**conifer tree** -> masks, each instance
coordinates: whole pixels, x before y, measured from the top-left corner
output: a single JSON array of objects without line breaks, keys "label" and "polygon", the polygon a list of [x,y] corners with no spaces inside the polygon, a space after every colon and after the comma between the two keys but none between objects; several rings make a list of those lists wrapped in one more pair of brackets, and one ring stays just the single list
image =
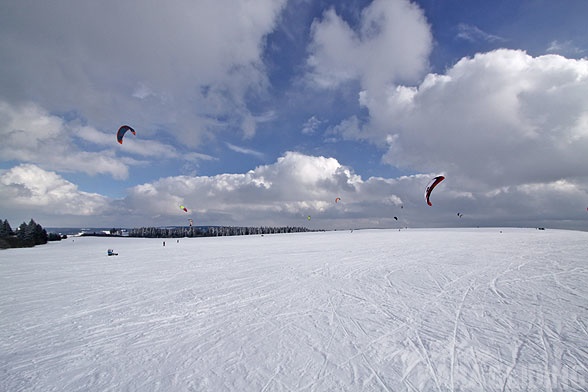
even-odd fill
[{"label": "conifer tree", "polygon": [[8,220],[5,219],[4,221],[0,221],[0,238],[5,238],[15,234],[14,233],[8,221]]}]

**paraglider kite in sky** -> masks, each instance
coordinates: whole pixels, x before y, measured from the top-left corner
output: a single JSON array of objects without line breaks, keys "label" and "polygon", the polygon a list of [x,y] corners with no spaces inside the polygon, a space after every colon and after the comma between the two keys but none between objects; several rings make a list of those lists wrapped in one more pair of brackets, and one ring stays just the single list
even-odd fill
[{"label": "paraglider kite in sky", "polygon": [[179,206],[181,210],[182,209],[184,212],[188,212],[187,208],[185,206],[181,205]]},{"label": "paraglider kite in sky", "polygon": [[430,181],[426,188],[425,193],[425,199],[428,205],[432,207],[432,203],[430,201],[430,197],[431,193],[436,186],[446,178],[443,176],[437,176]]},{"label": "paraglider kite in sky", "polygon": [[126,132],[129,131],[134,135],[136,135],[136,133],[134,129],[127,125],[123,125],[118,129],[117,136],[117,140],[119,144],[122,144],[123,142],[123,138]]},{"label": "paraglider kite in sky", "polygon": [[337,203],[342,199],[340,197],[336,197],[335,199],[335,203]]}]

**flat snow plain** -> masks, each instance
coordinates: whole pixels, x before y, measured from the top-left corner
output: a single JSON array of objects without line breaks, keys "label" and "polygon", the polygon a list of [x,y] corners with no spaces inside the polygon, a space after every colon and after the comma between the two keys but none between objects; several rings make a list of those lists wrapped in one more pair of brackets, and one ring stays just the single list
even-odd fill
[{"label": "flat snow plain", "polygon": [[[0,251],[0,391],[457,391],[588,390],[588,232],[505,228],[453,229],[364,230],[175,240],[151,239],[82,237],[32,248]],[[106,249],[113,248],[119,256],[107,257]]]}]

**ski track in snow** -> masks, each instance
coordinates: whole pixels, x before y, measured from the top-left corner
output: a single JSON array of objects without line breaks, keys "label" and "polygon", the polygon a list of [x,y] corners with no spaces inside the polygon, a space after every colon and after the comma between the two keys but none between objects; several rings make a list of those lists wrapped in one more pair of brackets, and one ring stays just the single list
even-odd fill
[{"label": "ski track in snow", "polygon": [[[390,391],[512,391],[517,390],[588,391],[588,233],[573,230],[491,229],[367,230],[174,240],[152,239],[78,237],[29,249],[0,250],[0,391],[8,391]],[[106,257],[107,248],[114,248],[120,256]]]}]

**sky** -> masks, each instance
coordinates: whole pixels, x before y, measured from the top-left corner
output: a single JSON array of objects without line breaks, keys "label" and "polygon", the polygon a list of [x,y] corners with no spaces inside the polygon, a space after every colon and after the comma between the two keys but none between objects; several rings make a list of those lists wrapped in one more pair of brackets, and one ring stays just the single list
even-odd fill
[{"label": "sky", "polygon": [[[125,227],[186,225],[191,218],[195,225],[294,226],[328,229],[383,227],[523,226],[588,230],[588,3],[584,0],[553,1],[363,0],[338,1],[318,0],[169,0],[163,4],[134,0],[76,1],[5,1],[0,1],[0,216],[15,226],[32,218],[45,227]],[[430,207],[422,196],[428,182],[438,174],[447,177],[432,193]],[[116,142],[116,132],[121,125],[133,126],[137,135],[127,133],[122,144]]]}]

